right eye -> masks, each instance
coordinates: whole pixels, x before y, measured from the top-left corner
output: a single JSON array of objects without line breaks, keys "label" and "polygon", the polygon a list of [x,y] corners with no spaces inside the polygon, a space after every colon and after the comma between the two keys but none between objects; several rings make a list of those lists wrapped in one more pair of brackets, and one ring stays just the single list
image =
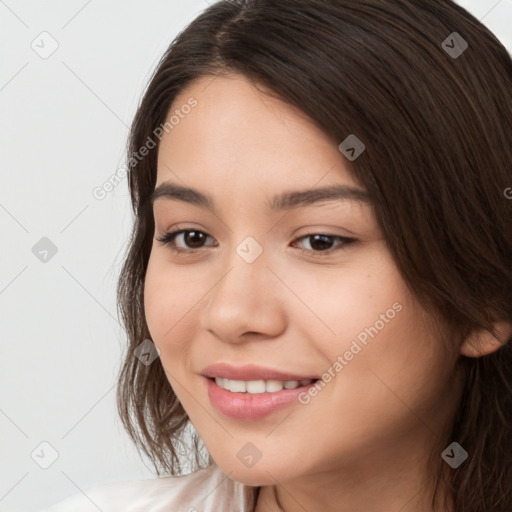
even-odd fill
[{"label": "right eye", "polygon": [[[156,239],[164,245],[168,245],[171,250],[177,253],[190,252],[194,252],[201,247],[201,243],[209,236],[205,233],[195,229],[183,229],[165,233]],[[192,234],[192,236],[184,236],[183,241],[192,247],[179,248],[176,244],[175,238],[182,235]]]}]

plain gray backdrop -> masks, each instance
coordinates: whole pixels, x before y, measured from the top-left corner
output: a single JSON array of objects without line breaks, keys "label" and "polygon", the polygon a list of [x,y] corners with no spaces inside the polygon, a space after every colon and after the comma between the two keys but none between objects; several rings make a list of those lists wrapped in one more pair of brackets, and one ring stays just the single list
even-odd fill
[{"label": "plain gray backdrop", "polygon": [[[116,317],[115,287],[132,222],[126,178],[100,200],[92,193],[123,167],[128,129],[140,97],[157,62],[176,34],[211,2],[204,0],[162,0],[122,2],[118,0],[28,1],[0,0],[0,98],[1,162],[0,213],[2,242],[0,256],[1,357],[0,362],[0,512],[37,510],[91,486],[117,481],[155,477],[150,463],[139,456],[119,422],[115,404],[115,380],[120,364],[125,338]],[[512,53],[512,0],[466,0],[458,2],[488,26]]]}]

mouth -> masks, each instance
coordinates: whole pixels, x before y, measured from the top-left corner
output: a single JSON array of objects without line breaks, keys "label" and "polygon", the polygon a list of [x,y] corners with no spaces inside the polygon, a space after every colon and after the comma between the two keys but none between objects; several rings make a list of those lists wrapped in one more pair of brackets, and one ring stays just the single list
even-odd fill
[{"label": "mouth", "polygon": [[286,381],[270,380],[254,380],[250,381],[234,380],[221,377],[204,377],[207,394],[213,407],[223,415],[232,419],[250,421],[257,421],[287,407],[298,406],[300,394],[305,393],[321,379],[306,379]]},{"label": "mouth", "polygon": [[284,380],[276,380],[272,379],[266,380],[237,380],[220,377],[206,377],[211,381],[215,383],[218,387],[233,393],[247,393],[252,394],[275,393],[285,390],[291,390],[303,387],[308,387],[318,381],[319,379]]},{"label": "mouth", "polygon": [[208,378],[222,378],[234,381],[242,381],[246,382],[261,381],[274,381],[287,382],[311,380],[315,380],[317,376],[312,374],[307,375],[288,372],[267,367],[251,364],[247,364],[242,366],[234,365],[223,362],[219,362],[208,366],[201,371],[201,375]]}]

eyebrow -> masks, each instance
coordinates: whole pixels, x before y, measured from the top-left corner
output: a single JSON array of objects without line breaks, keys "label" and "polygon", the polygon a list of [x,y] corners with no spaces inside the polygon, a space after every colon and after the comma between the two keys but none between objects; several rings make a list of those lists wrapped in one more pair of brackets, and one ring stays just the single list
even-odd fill
[{"label": "eyebrow", "polygon": [[[332,185],[319,188],[305,190],[289,191],[275,195],[270,201],[266,201],[267,208],[271,211],[286,211],[315,204],[326,201],[353,201],[365,204],[371,204],[371,200],[369,195],[365,190],[345,185]],[[181,201],[196,205],[200,207],[216,211],[216,207],[214,199],[209,195],[201,192],[193,188],[185,187],[173,182],[167,181],[160,184],[152,193],[148,199],[150,205],[153,206],[156,200],[164,198],[168,200]]]}]

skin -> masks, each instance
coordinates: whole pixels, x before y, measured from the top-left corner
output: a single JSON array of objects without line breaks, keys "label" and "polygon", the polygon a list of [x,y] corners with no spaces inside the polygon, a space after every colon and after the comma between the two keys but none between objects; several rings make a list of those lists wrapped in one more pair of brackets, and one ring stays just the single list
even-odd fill
[{"label": "skin", "polygon": [[[285,212],[267,212],[264,203],[276,193],[342,183],[363,189],[350,173],[347,160],[338,149],[337,144],[296,109],[263,93],[241,75],[226,78],[203,77],[189,85],[175,100],[170,110],[179,108],[192,96],[199,104],[162,138],[158,152],[157,186],[168,179],[212,195],[219,209],[215,212],[188,203],[161,198],[154,202],[155,234],[145,282],[145,310],[147,323],[172,387],[219,468],[232,479],[248,485],[263,486],[256,510],[367,512],[431,512],[427,458],[434,442],[447,435],[460,395],[461,381],[454,367],[460,352],[475,357],[499,348],[494,338],[480,334],[455,348],[444,330],[435,328],[432,317],[423,310],[399,274],[369,204],[337,200]],[[257,421],[228,419],[210,403],[201,370],[211,363],[254,364],[297,373],[322,376],[365,328],[371,326],[397,302],[402,308],[307,405],[295,403]],[[196,252],[176,254],[155,238],[178,229],[198,230],[208,235],[201,245],[193,235],[180,235],[174,240],[178,247]],[[235,250],[248,235],[255,238],[264,251],[249,265]],[[249,441],[263,454],[252,468],[245,467],[236,454]],[[344,246],[334,237],[324,251],[307,234],[355,237],[358,242]]]}]

